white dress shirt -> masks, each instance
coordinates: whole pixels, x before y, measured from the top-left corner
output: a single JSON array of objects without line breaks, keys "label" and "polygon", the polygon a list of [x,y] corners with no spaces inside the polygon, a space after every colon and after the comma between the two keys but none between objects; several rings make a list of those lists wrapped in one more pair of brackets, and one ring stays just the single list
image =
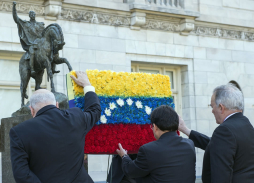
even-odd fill
[{"label": "white dress shirt", "polygon": [[84,95],[88,92],[93,91],[91,92],[95,92],[95,88],[92,86],[85,86],[84,89]]}]

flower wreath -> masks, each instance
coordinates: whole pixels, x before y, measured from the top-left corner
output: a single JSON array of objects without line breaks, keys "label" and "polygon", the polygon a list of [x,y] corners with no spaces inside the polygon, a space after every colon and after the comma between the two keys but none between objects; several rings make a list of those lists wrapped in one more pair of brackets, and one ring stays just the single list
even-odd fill
[{"label": "flower wreath", "polygon": [[[119,142],[130,153],[137,153],[140,146],[147,143],[155,140],[152,130],[150,128],[150,114],[155,108],[161,105],[168,105],[174,108],[175,106],[173,102],[169,77],[164,75],[156,74],[118,72],[108,71],[88,70],[87,74],[92,86],[95,86],[95,91],[99,97],[102,111],[100,119],[96,124],[89,132],[86,136],[85,143],[85,153],[90,154],[114,154]],[[69,102],[70,107],[78,107],[82,109],[84,108],[84,94],[83,89],[70,79],[69,75],[77,76],[74,70],[67,75],[67,82]]]}]

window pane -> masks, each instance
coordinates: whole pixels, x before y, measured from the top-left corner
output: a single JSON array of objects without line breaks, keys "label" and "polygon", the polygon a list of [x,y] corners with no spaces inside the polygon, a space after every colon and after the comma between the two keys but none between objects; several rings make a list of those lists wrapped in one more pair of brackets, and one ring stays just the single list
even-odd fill
[{"label": "window pane", "polygon": [[170,79],[171,84],[171,88],[174,89],[174,84],[173,71],[166,71],[166,75],[168,75]]},{"label": "window pane", "polygon": [[133,68],[131,68],[131,72],[133,72]]},{"label": "window pane", "polygon": [[143,69],[139,69],[139,72],[147,73],[154,74],[159,74],[159,70],[149,70]]}]

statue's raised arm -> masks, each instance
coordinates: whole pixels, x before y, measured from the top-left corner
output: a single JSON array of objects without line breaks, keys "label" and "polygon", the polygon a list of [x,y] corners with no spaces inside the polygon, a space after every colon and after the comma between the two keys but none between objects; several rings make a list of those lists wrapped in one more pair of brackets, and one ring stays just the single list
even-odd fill
[{"label": "statue's raised arm", "polygon": [[17,14],[16,7],[16,3],[14,0],[13,5],[13,10],[12,14],[13,12],[13,17],[14,21],[18,24],[18,23],[20,19]]},{"label": "statue's raised arm", "polygon": [[30,41],[30,36],[28,35],[28,31],[27,31],[29,26],[26,26],[26,23],[27,21],[20,19],[17,14],[16,6],[16,2],[14,0],[13,5],[13,18],[16,24],[17,24],[19,37],[20,37],[21,44],[23,48],[26,52],[29,50],[29,47],[32,43],[32,41]]}]

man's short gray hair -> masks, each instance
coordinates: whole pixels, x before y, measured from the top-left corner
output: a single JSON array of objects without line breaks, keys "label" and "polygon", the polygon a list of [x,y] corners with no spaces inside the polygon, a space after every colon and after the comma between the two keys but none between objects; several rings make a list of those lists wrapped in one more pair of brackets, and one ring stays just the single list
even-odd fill
[{"label": "man's short gray hair", "polygon": [[218,107],[220,103],[221,104],[224,105],[226,109],[235,111],[236,110],[243,110],[244,108],[244,100],[242,92],[236,87],[235,86],[231,84],[226,84],[228,85],[224,85],[216,87],[213,92],[215,96],[215,102]]},{"label": "man's short gray hair", "polygon": [[54,94],[50,92],[38,92],[40,93],[36,93],[31,96],[30,101],[30,105],[33,109],[37,111],[41,109],[43,107],[41,106],[50,105],[56,105],[56,100]]}]

